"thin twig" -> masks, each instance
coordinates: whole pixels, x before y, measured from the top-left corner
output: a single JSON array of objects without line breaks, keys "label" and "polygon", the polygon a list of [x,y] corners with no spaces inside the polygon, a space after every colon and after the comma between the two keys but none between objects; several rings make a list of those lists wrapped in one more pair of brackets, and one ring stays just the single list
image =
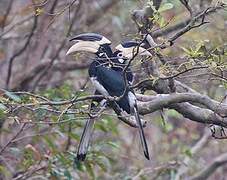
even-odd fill
[{"label": "thin twig", "polygon": [[26,125],[26,123],[23,123],[23,124],[17,133],[10,139],[6,145],[4,145],[4,147],[0,150],[0,154],[2,154],[9,145],[19,136],[21,132],[23,132],[24,129]]},{"label": "thin twig", "polygon": [[[33,92],[39,83],[44,77],[48,71],[52,66],[59,55],[59,54],[61,50],[64,46],[66,42],[66,39],[64,39],[62,43],[60,45],[55,54],[51,59],[50,63],[47,65],[39,76],[37,80],[34,83],[32,87],[32,90]],[[76,9],[73,17],[66,34],[66,37],[69,36],[70,33],[72,29],[78,13],[81,6],[81,2],[83,1],[79,1],[79,4],[77,5],[77,9]],[[75,2],[75,1],[76,0],[72,1],[71,5]]]},{"label": "thin twig", "polygon": [[5,24],[7,21],[8,16],[12,8],[13,0],[10,0],[9,3],[9,4],[6,11],[5,15],[3,16],[4,18],[1,23],[2,28],[2,32],[3,30],[4,32]]}]

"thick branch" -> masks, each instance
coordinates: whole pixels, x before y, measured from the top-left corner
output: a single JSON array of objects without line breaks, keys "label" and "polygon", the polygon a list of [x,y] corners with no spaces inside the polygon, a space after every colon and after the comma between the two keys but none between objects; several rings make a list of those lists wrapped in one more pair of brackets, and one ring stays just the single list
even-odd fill
[{"label": "thick branch", "polygon": [[142,112],[144,114],[146,114],[146,112],[151,110],[157,110],[161,108],[159,107],[167,107],[172,104],[187,102],[191,102],[200,104],[211,110],[215,113],[220,114],[226,117],[227,117],[227,105],[221,103],[211,99],[211,98],[205,95],[202,95],[198,93],[197,94],[193,93],[179,93],[175,94],[171,94],[167,95],[168,94],[157,95],[155,99],[154,98],[151,102],[141,103],[142,107],[143,107]]},{"label": "thick branch", "polygon": [[167,108],[174,109],[185,117],[193,121],[198,122],[205,124],[213,124],[224,127],[227,127],[227,118],[223,118],[216,114],[212,111],[211,110],[198,107],[195,106],[188,103],[168,104],[167,104],[163,101],[160,103],[156,101],[156,103],[155,103],[152,101],[148,103],[146,101],[146,107],[143,102],[143,104],[139,104],[139,109],[141,113],[141,114],[146,115],[144,114],[149,114],[155,111],[163,108]]},{"label": "thick branch", "polygon": [[190,103],[179,103],[181,104],[176,104],[170,105],[170,108],[172,108],[179,112],[181,114],[186,118],[190,119],[190,120],[206,124],[213,124],[224,127],[227,127],[227,119],[219,116],[212,111],[207,109],[200,108],[189,104]]}]

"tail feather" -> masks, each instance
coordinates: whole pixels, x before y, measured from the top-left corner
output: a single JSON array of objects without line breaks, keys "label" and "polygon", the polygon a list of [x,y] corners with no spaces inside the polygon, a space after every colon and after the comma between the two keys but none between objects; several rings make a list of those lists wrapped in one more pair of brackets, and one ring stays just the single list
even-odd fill
[{"label": "tail feather", "polygon": [[136,106],[135,105],[133,109],[134,115],[138,125],[140,138],[144,153],[145,157],[149,160],[150,160],[150,158],[147,144],[144,132],[142,125],[141,120],[139,116],[138,111]]},{"label": "tail feather", "polygon": [[82,134],[78,149],[77,154],[77,159],[76,157],[75,162],[82,161],[84,161],[85,160],[89,145],[89,144],[93,130],[93,126],[94,126],[95,119],[91,118],[87,120]]}]

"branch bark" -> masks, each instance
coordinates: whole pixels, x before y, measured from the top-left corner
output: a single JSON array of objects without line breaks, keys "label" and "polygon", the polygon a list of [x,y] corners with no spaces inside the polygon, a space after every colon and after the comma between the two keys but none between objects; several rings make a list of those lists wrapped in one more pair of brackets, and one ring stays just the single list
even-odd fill
[{"label": "branch bark", "polygon": [[202,95],[198,93],[197,94],[189,93],[179,93],[175,94],[165,94],[157,95],[156,98],[152,99],[152,101],[143,103],[141,103],[142,108],[141,111],[142,114],[146,114],[151,110],[156,110],[161,108],[159,107],[167,107],[172,104],[187,102],[189,102],[198,103],[201,107],[201,105],[207,107],[205,108],[209,109],[215,113],[222,115],[223,117],[227,117],[227,105],[225,104],[221,104],[221,103],[214,100],[205,95]]},{"label": "branch bark", "polygon": [[149,114],[163,108],[167,108],[174,109],[185,117],[193,121],[198,122],[205,124],[213,124],[224,127],[227,127],[227,118],[223,118],[212,111],[208,109],[202,108],[192,105],[189,103],[182,103],[170,104],[166,104],[165,101],[159,101],[157,99],[154,103],[154,101],[143,103],[139,103],[138,105],[140,113],[144,115]]}]

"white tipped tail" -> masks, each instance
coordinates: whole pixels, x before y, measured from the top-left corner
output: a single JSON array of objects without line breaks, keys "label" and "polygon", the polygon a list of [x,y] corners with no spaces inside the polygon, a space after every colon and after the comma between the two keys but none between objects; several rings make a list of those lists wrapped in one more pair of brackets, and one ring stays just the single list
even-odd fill
[{"label": "white tipped tail", "polygon": [[138,111],[136,106],[134,106],[133,111],[133,113],[137,122],[139,130],[140,139],[141,143],[144,153],[145,157],[149,160],[150,160],[148,148],[144,132],[140,117],[139,116]]},{"label": "white tipped tail", "polygon": [[75,160],[79,161],[83,161],[85,160],[89,145],[90,140],[92,135],[93,129],[94,124],[95,120],[94,118],[91,118],[87,120],[81,137],[77,153],[77,159]]}]

